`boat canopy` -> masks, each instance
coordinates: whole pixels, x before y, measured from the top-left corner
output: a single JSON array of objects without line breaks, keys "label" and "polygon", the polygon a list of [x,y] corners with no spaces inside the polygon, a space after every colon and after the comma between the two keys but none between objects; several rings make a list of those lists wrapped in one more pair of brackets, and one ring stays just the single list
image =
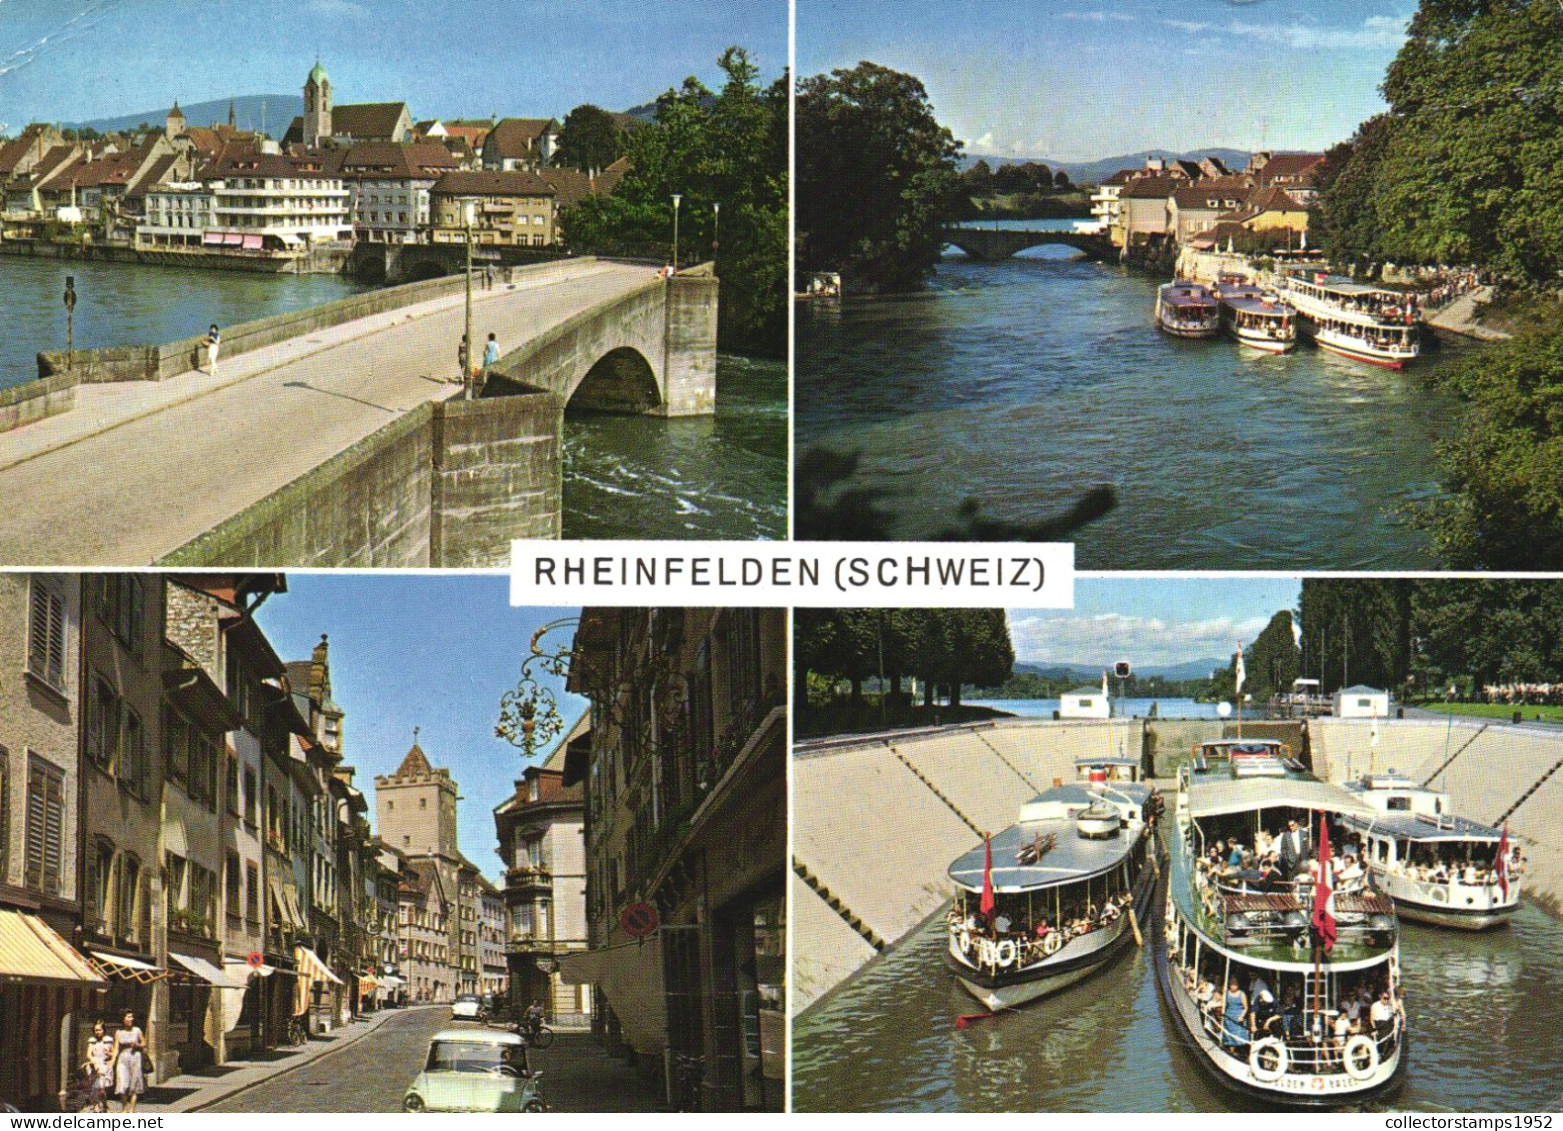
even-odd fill
[{"label": "boat canopy", "polygon": [[1228,779],[1196,778],[1189,792],[1189,812],[1195,818],[1273,808],[1296,808],[1372,818],[1378,813],[1350,793],[1339,787],[1309,778],[1298,777],[1278,778],[1273,777]]},{"label": "boat canopy", "polygon": [[1370,832],[1418,842],[1471,841],[1497,843],[1501,840],[1501,830],[1468,819],[1447,815],[1436,817],[1419,815],[1406,812],[1375,812],[1370,818],[1353,820],[1354,826]]},{"label": "boat canopy", "polygon": [[[1073,820],[1052,820],[1012,826],[993,836],[991,841],[993,857],[992,877],[994,890],[999,893],[1018,893],[1079,882],[1111,872],[1121,864],[1141,835],[1140,829],[1131,830],[1106,839],[1090,839],[1079,836]],[[982,891],[985,855],[981,844],[954,860],[949,869],[949,877],[959,886],[971,892]],[[1051,834],[1056,834],[1054,845],[1033,864],[1023,865],[1016,861],[1021,848]]]}]

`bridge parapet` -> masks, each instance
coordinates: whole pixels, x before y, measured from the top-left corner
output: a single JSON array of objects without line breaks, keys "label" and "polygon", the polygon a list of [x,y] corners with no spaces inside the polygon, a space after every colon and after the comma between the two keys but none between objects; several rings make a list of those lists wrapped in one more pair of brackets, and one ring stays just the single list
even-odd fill
[{"label": "bridge parapet", "polygon": [[998,229],[949,225],[943,229],[944,243],[959,248],[972,258],[985,261],[1009,258],[1031,247],[1057,245],[1072,247],[1093,259],[1105,259],[1116,255],[1117,250],[1106,234],[1086,233],[1070,230],[1046,230]]}]

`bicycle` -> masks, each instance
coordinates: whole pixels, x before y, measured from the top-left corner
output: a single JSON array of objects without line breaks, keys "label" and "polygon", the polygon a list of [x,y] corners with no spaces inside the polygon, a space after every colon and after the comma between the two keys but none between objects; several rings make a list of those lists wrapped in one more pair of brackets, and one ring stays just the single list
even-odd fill
[{"label": "bicycle", "polygon": [[300,1016],[290,1016],[287,1022],[284,1037],[287,1044],[294,1046],[303,1046],[307,1041],[309,1036],[308,1025],[304,1018]]},{"label": "bicycle", "polygon": [[700,1112],[702,1108],[702,1089],[705,1058],[678,1053],[675,1057],[675,1109],[680,1112]]},{"label": "bicycle", "polygon": [[525,1038],[529,1047],[541,1050],[546,1049],[553,1043],[556,1034],[539,1020],[523,1020],[516,1028],[517,1032]]}]

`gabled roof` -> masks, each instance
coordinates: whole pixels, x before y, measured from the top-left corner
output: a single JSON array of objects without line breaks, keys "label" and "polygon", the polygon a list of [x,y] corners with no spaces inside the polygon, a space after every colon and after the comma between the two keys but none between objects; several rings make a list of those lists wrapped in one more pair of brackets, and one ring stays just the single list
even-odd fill
[{"label": "gabled roof", "polygon": [[1278,179],[1308,181],[1325,158],[1322,153],[1283,153],[1271,156],[1258,171],[1259,184],[1268,185]]},{"label": "gabled roof", "polygon": [[409,750],[394,776],[425,776],[432,775],[433,769],[420,745],[416,741]]},{"label": "gabled roof", "polygon": [[391,102],[339,105],[331,109],[331,128],[333,136],[369,139],[391,139],[404,116],[410,121],[410,115],[406,102]]},{"label": "gabled roof", "polygon": [[540,138],[549,132],[557,132],[557,123],[552,119],[504,118],[488,134],[482,146],[485,159],[519,158],[534,155]]},{"label": "gabled roof", "polygon": [[375,141],[354,143],[349,149],[332,151],[332,167],[342,175],[355,178],[408,179],[439,176],[445,171],[457,168],[459,160],[442,144],[435,142],[401,143]]},{"label": "gabled roof", "polygon": [[1307,211],[1307,207],[1278,186],[1271,186],[1254,190],[1246,202],[1246,207],[1256,215],[1266,211],[1289,212],[1300,212]]},{"label": "gabled roof", "polygon": [[165,184],[169,173],[178,160],[178,154],[166,154],[157,158],[145,173],[127,193],[127,198],[143,198],[148,192]]},{"label": "gabled roof", "polygon": [[1182,182],[1164,174],[1141,177],[1131,180],[1120,194],[1121,198],[1152,199],[1165,199],[1171,196]]},{"label": "gabled roof", "polygon": [[444,195],[557,196],[556,188],[537,173],[523,171],[452,171],[444,174],[432,187],[431,193]]},{"label": "gabled roof", "polygon": [[1386,691],[1365,685],[1360,684],[1340,689],[1338,694],[1345,695],[1386,695]]}]

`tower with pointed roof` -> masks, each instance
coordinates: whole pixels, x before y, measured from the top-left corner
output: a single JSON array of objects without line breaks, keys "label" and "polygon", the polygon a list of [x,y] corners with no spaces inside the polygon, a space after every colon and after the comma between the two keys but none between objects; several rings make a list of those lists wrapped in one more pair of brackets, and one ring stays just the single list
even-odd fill
[{"label": "tower with pointed roof", "polygon": [[328,75],[317,57],[317,61],[309,73],[303,89],[303,109],[302,122],[304,143],[311,147],[318,145],[322,139],[328,139],[332,136],[331,85]]},{"label": "tower with pointed roof", "polygon": [[165,119],[165,136],[167,140],[172,141],[186,132],[186,118],[180,108],[176,99]]},{"label": "tower with pointed roof", "polygon": [[418,741],[418,733],[415,728],[413,743],[395,773],[375,777],[377,828],[385,843],[409,856],[437,856],[453,860],[459,857],[456,821],[458,787],[447,769],[433,766]]}]

